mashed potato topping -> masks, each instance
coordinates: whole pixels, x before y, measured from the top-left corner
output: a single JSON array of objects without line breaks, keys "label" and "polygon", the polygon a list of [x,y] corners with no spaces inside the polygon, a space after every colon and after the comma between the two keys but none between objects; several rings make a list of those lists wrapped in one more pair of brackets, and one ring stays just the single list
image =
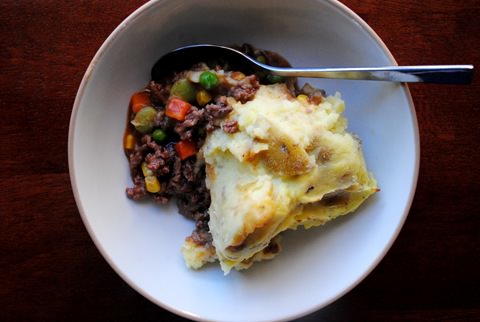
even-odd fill
[{"label": "mashed potato topping", "polygon": [[243,104],[229,97],[229,103],[234,109],[224,122],[235,120],[238,124],[238,131],[230,134],[218,129],[209,134],[201,152],[205,158],[207,183],[211,196],[209,228],[213,238],[215,253],[195,248],[193,244],[184,244],[183,253],[188,266],[196,268],[217,257],[223,270],[226,274],[233,268],[240,269],[248,267],[255,261],[273,257],[279,250],[277,235],[287,229],[296,229],[299,225],[307,228],[320,225],[336,217],[352,212],[367,198],[378,190],[375,179],[367,171],[359,140],[346,131],[347,121],[342,115],[345,106],[339,94],[327,97],[318,105],[294,98],[284,84],[261,85],[254,99]]}]

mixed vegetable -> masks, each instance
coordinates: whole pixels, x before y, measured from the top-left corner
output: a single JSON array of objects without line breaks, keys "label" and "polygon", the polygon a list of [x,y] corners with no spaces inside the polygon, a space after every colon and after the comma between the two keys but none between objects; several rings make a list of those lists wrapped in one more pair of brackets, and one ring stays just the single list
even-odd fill
[{"label": "mixed vegetable", "polygon": [[[181,189],[171,189],[180,182],[171,183],[178,171],[185,174],[184,168],[196,162],[195,156],[201,146],[207,132],[220,125],[219,120],[227,115],[231,109],[225,101],[225,96],[232,96],[243,103],[252,99],[260,83],[269,84],[284,82],[288,85],[289,81],[282,77],[268,74],[245,75],[242,71],[230,71],[227,63],[221,63],[221,59],[214,62],[198,63],[189,70],[173,72],[164,79],[155,79],[143,90],[135,93],[130,97],[129,122],[124,138],[124,149],[129,159],[135,187],[127,189],[127,195],[136,200],[145,194],[145,190],[161,200],[175,195],[178,199]],[[248,45],[244,45],[240,50],[262,63],[285,67],[290,65],[285,60],[274,53],[257,49]],[[228,121],[223,129],[228,133],[235,133],[237,125]],[[152,159],[165,159],[161,162],[167,162],[168,170],[158,168],[158,162]],[[176,170],[173,156],[181,160],[181,167]],[[158,148],[168,150],[168,156],[159,155]]]},{"label": "mixed vegetable", "polygon": [[[159,110],[163,110],[165,115],[173,121],[178,123],[185,121],[188,114],[192,109],[192,104],[203,107],[212,101],[215,94],[211,91],[217,88],[220,82],[217,73],[213,70],[206,70],[204,71],[191,73],[175,81],[171,86],[169,92],[169,97],[164,107],[158,108],[151,99],[151,93],[147,90],[141,91],[132,95],[130,102],[130,123],[133,128],[128,129],[124,138],[124,148],[127,154],[135,148],[136,143],[142,135],[148,134],[158,144],[172,143],[176,153],[181,160],[187,159],[193,156],[198,152],[198,148],[194,142],[180,139],[177,134],[162,127],[157,124],[156,120]],[[161,191],[161,185],[155,173],[149,168],[147,162],[141,163],[141,171],[144,177],[146,190],[151,193],[157,193]]]}]

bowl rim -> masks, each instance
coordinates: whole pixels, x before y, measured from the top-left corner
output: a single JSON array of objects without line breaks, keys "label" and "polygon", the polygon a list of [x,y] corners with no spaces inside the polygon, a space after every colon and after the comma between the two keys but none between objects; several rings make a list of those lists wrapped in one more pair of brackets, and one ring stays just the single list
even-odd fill
[{"label": "bowl rim", "polygon": [[[113,261],[95,235],[86,214],[82,204],[76,182],[74,157],[75,127],[78,112],[86,88],[93,70],[105,52],[124,29],[138,18],[146,10],[165,0],[151,0],[136,9],[119,24],[102,44],[95,54],[85,72],[76,95],[69,123],[68,142],[68,162],[71,185],[75,201],[82,220],[88,232],[96,247],[113,270],[133,289],[156,305],[180,316],[197,321],[217,321],[212,319],[207,319],[186,310],[182,310],[164,303],[147,293],[125,274]],[[407,202],[398,226],[382,250],[363,273],[356,278],[353,283],[338,293],[304,311],[296,312],[275,321],[288,321],[302,317],[324,308],[349,292],[368,276],[384,257],[391,247],[399,234],[409,213],[415,193],[418,180],[420,157],[420,141],[418,124],[413,100],[407,84],[400,84],[404,89],[412,117],[414,136],[415,160],[413,178]],[[365,21],[346,5],[337,0],[323,0],[339,10],[354,21],[376,41],[393,65],[398,65],[395,59],[383,41],[377,34]]]}]

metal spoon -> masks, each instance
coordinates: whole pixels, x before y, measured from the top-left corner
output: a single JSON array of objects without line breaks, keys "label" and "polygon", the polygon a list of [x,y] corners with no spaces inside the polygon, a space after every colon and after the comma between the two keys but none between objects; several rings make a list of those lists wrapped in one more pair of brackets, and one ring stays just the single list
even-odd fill
[{"label": "metal spoon", "polygon": [[341,79],[389,81],[394,82],[418,82],[452,84],[471,84],[474,69],[473,65],[441,65],[407,66],[360,67],[320,68],[291,68],[275,67],[263,64],[237,50],[228,47],[206,44],[200,44],[181,47],[176,49],[161,57],[152,69],[152,79],[157,80],[171,71],[178,71],[190,68],[195,63],[202,61],[209,61],[216,58],[228,63],[231,69],[246,71],[250,73],[265,71],[275,75],[291,77],[307,77]]}]

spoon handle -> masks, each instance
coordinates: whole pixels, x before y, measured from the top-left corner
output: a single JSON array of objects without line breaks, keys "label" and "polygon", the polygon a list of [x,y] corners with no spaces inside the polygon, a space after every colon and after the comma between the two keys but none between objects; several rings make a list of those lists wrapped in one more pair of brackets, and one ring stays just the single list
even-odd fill
[{"label": "spoon handle", "polygon": [[363,67],[321,68],[283,68],[273,67],[267,68],[276,75],[285,76],[304,77],[325,78],[340,79],[363,80],[392,81],[390,82],[418,82],[448,84],[467,84],[471,83],[474,69],[473,65],[427,65],[423,66],[396,66],[374,67]]}]

